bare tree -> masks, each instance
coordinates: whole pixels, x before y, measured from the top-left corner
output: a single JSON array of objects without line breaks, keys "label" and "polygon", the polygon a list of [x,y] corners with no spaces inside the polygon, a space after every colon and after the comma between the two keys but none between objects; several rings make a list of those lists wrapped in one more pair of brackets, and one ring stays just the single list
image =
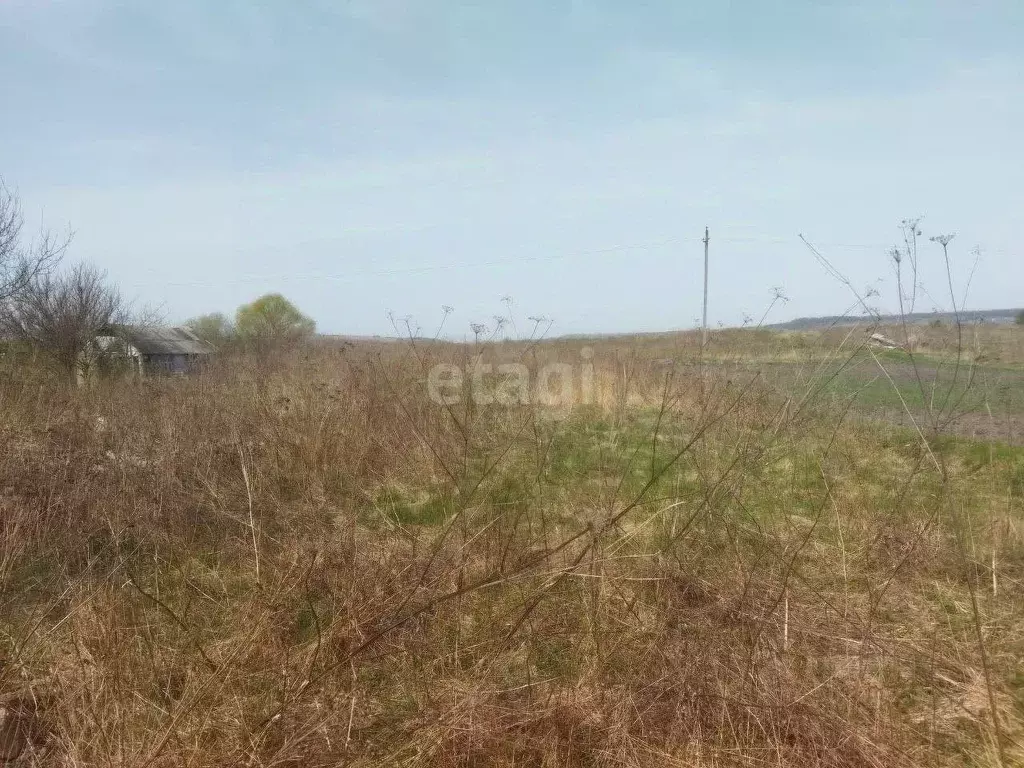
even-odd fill
[{"label": "bare tree", "polygon": [[27,245],[23,239],[24,217],[19,198],[16,193],[10,190],[0,177],[0,302],[6,301],[27,287],[33,280],[52,271],[61,260],[70,242],[71,234],[57,235],[49,231],[43,231],[36,242]]},{"label": "bare tree", "polygon": [[73,381],[88,362],[87,353],[95,347],[95,338],[104,328],[124,322],[128,314],[118,289],[107,281],[105,272],[86,264],[79,264],[67,271],[38,273],[3,303],[0,313],[0,327],[11,337],[25,343],[45,357],[52,365]]}]

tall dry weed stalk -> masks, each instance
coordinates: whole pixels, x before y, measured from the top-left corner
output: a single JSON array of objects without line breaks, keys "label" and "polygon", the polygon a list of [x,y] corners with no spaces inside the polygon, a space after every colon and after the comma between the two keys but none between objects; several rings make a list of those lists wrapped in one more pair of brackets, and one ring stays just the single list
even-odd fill
[{"label": "tall dry weed stalk", "polygon": [[470,366],[478,355],[536,365],[579,356],[580,342],[479,340],[471,347],[427,339],[294,349],[273,359],[230,358],[196,378],[100,382],[77,391],[10,369],[0,385],[1,449],[2,706],[21,727],[9,746],[29,765],[232,765],[841,766],[1011,764],[1020,735],[1011,684],[1024,566],[1020,541],[1005,550],[1002,589],[985,606],[976,592],[975,528],[952,507],[976,487],[930,433],[910,445],[850,417],[850,406],[823,413],[818,396],[837,368],[864,351],[848,337],[810,370],[805,390],[781,393],[738,362],[770,335],[714,335],[704,358],[694,336],[593,343],[597,399],[559,407],[432,402],[424,383],[436,363]]}]

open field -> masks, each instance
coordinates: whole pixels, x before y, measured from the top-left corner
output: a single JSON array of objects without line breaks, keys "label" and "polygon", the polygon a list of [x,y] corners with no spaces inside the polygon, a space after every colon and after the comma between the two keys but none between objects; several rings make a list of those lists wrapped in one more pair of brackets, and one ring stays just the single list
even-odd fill
[{"label": "open field", "polygon": [[[0,698],[0,755],[30,765],[117,766],[1012,766],[1024,763],[1024,392],[1024,329],[983,329],[957,346],[949,328],[924,330],[916,355],[868,350],[849,328],[812,335],[758,331],[717,332],[703,354],[694,334],[464,346],[423,341],[312,346],[265,359],[233,358],[194,378],[108,381],[76,390],[29,371],[5,368],[0,383]],[[593,395],[562,404],[439,404],[426,396],[430,368],[441,361],[465,368],[477,353],[494,362],[520,360],[532,371],[548,362],[593,361]],[[968,439],[970,418],[997,424],[998,442]]]}]

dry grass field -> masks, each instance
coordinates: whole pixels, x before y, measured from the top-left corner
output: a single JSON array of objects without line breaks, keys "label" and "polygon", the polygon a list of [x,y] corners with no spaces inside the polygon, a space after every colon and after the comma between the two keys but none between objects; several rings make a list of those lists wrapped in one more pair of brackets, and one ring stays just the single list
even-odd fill
[{"label": "dry grass field", "polygon": [[[1024,392],[1024,328],[970,328],[960,339],[948,328],[924,328],[914,354],[867,349],[863,329],[804,334],[749,330],[716,332],[703,354],[695,334],[462,345],[417,341],[311,346],[264,359],[226,358],[196,377],[100,382],[78,390],[8,363],[0,379],[0,762],[59,766],[844,766],[1011,766],[1024,764]],[[426,395],[430,369],[440,361],[466,368],[476,354],[493,363],[522,361],[531,372],[552,361],[593,365],[592,389],[562,404],[436,403]]]}]

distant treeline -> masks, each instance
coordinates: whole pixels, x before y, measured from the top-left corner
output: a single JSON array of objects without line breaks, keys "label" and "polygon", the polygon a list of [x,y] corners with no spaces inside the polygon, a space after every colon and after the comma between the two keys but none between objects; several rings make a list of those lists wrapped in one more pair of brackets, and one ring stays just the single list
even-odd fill
[{"label": "distant treeline", "polygon": [[[783,323],[774,324],[766,327],[782,330],[808,330],[836,326],[848,326],[860,323],[898,324],[902,322],[900,315],[891,314],[874,316],[829,316],[797,318]],[[998,324],[1013,324],[1021,309],[1000,309],[996,310],[964,311],[959,314],[959,318],[962,323],[974,323],[978,322]],[[955,324],[957,316],[951,312],[921,312],[906,315],[906,322],[916,324],[925,324],[937,321],[944,323]]]}]

